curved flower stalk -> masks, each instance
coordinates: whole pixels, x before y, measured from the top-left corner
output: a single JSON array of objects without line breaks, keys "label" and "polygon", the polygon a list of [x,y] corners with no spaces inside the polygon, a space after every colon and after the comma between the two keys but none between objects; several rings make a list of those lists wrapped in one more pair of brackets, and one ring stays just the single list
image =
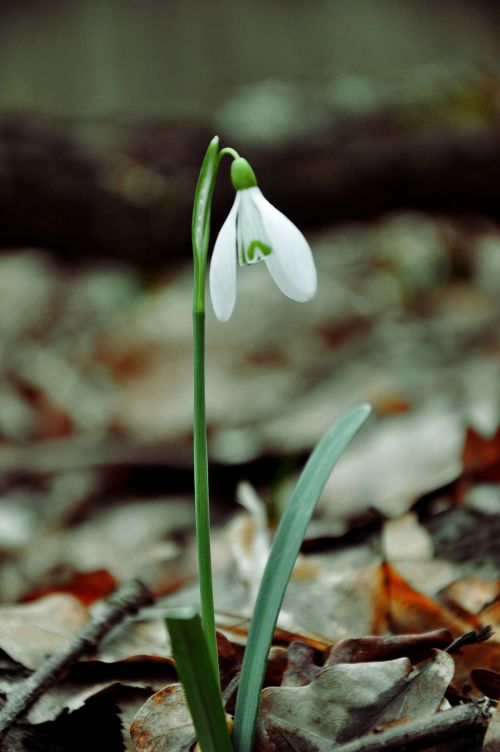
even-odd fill
[{"label": "curved flower stalk", "polygon": [[202,752],[252,752],[260,694],[270,647],[286,587],[315,506],[334,465],[368,415],[369,407],[363,404],[340,420],[322,439],[308,461],[280,521],[257,597],[241,673],[232,741],[229,737],[220,688],[211,565],[208,463],[205,400],[205,292],[212,198],[219,166],[224,155],[232,157],[231,177],[236,193],[234,204],[216,240],[210,267],[210,291],[215,314],[221,322],[229,319],[235,307],[237,262],[242,266],[264,262],[279,289],[294,301],[305,302],[314,296],[317,286],[317,276],[310,247],[300,230],[265,199],[258,187],[253,168],[230,147],[220,149],[218,137],[213,137],[202,163],[193,205],[192,236],[194,260],[193,312],[194,432],[194,471],[196,531],[200,589],[201,619],[192,611],[170,615],[167,620],[173,651]]},{"label": "curved flower stalk", "polygon": [[236,300],[237,283],[236,279],[237,263],[241,266],[249,265],[264,261],[274,281],[280,290],[291,299],[300,302],[308,301],[315,295],[317,287],[317,276],[311,250],[304,236],[293,223],[266,199],[258,187],[254,172],[246,160],[239,157],[232,161],[231,176],[236,195],[233,205],[216,239],[209,272],[210,293],[215,315],[221,321],[227,321],[232,315]]}]

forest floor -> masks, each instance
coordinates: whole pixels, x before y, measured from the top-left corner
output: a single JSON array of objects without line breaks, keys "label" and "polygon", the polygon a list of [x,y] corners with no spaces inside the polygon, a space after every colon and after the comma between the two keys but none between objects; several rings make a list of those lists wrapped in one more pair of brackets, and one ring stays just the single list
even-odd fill
[{"label": "forest floor", "polygon": [[[240,273],[237,309],[229,324],[220,324],[207,314],[207,385],[216,607],[224,685],[237,675],[256,591],[274,527],[293,482],[312,447],[335,420],[359,402],[371,402],[374,413],[332,475],[319,504],[289,586],[272,651],[260,715],[257,747],[263,752],[381,749],[500,750],[498,711],[488,723],[500,691],[500,229],[488,221],[399,212],[375,222],[325,230],[310,238],[320,276],[317,299],[301,306],[281,297],[261,265]],[[0,256],[0,335],[2,384],[0,403],[0,691],[4,697],[21,696],[24,681],[52,655],[74,650],[66,668],[37,689],[38,699],[12,722],[3,743],[6,750],[169,752],[188,748],[194,733],[179,695],[164,623],[165,612],[197,601],[192,482],[191,274],[187,265],[150,278],[116,262],[65,269],[40,250],[4,251]],[[85,651],[75,649],[77,635],[98,620]],[[445,650],[455,638],[473,632],[459,652]],[[122,597],[103,612],[102,601],[121,586]],[[319,704],[333,708],[319,724],[313,710]],[[155,599],[134,584],[139,577]],[[301,731],[289,725],[291,711]],[[451,731],[445,713],[454,713]]]}]

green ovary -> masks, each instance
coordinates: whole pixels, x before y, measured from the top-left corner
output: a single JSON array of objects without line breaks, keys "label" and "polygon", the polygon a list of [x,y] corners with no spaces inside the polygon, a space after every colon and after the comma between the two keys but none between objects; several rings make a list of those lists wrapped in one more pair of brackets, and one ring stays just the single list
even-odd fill
[{"label": "green ovary", "polygon": [[271,247],[259,240],[252,240],[249,244],[244,253],[245,262],[250,264],[258,261],[267,256],[271,255],[272,251]]}]

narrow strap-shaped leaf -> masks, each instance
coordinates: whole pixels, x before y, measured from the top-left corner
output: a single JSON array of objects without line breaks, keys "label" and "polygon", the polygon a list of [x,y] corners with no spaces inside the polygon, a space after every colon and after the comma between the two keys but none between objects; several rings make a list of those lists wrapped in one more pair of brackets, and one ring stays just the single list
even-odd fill
[{"label": "narrow strap-shaped leaf", "polygon": [[205,264],[209,241],[209,225],[211,201],[218,169],[219,139],[216,135],[211,141],[207,149],[200,171],[194,197],[192,221],[192,241],[195,263]]},{"label": "narrow strap-shaped leaf", "polygon": [[370,405],[362,404],[354,409],[335,424],[320,441],[311,455],[297,483],[280,521],[264,573],[255,606],[243,662],[237,701],[233,737],[234,752],[250,752],[252,748],[260,695],[266,668],[267,660],[284,594],[316,504],[337,461],[351,440],[367,418],[371,410]]},{"label": "narrow strap-shaped leaf", "polygon": [[199,615],[190,607],[179,614],[167,616],[166,621],[172,645],[172,650],[178,674],[183,686],[197,736],[202,752],[232,752],[232,746],[227,728],[226,719],[220,693],[219,684],[215,676],[213,664],[209,654]]}]

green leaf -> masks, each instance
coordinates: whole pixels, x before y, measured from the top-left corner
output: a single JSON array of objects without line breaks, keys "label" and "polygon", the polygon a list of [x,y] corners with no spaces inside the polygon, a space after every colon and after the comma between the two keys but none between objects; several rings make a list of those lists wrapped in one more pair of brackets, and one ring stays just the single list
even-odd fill
[{"label": "green leaf", "polygon": [[311,455],[299,479],[280,521],[264,573],[255,606],[243,662],[234,723],[233,744],[235,752],[251,752],[252,748],[261,689],[264,679],[268,656],[286,588],[315,507],[336,462],[371,412],[370,405],[362,404],[355,408],[335,424],[320,441]]},{"label": "green leaf", "polygon": [[210,143],[207,150],[201,167],[194,198],[192,221],[192,240],[195,262],[205,265],[209,242],[211,202],[219,163],[219,139],[216,135]]},{"label": "green leaf", "polygon": [[182,683],[199,743],[203,752],[232,752],[232,746],[227,727],[219,686],[208,650],[199,615],[191,608],[186,608],[182,613],[167,616],[166,623],[170,636],[177,672]]}]

